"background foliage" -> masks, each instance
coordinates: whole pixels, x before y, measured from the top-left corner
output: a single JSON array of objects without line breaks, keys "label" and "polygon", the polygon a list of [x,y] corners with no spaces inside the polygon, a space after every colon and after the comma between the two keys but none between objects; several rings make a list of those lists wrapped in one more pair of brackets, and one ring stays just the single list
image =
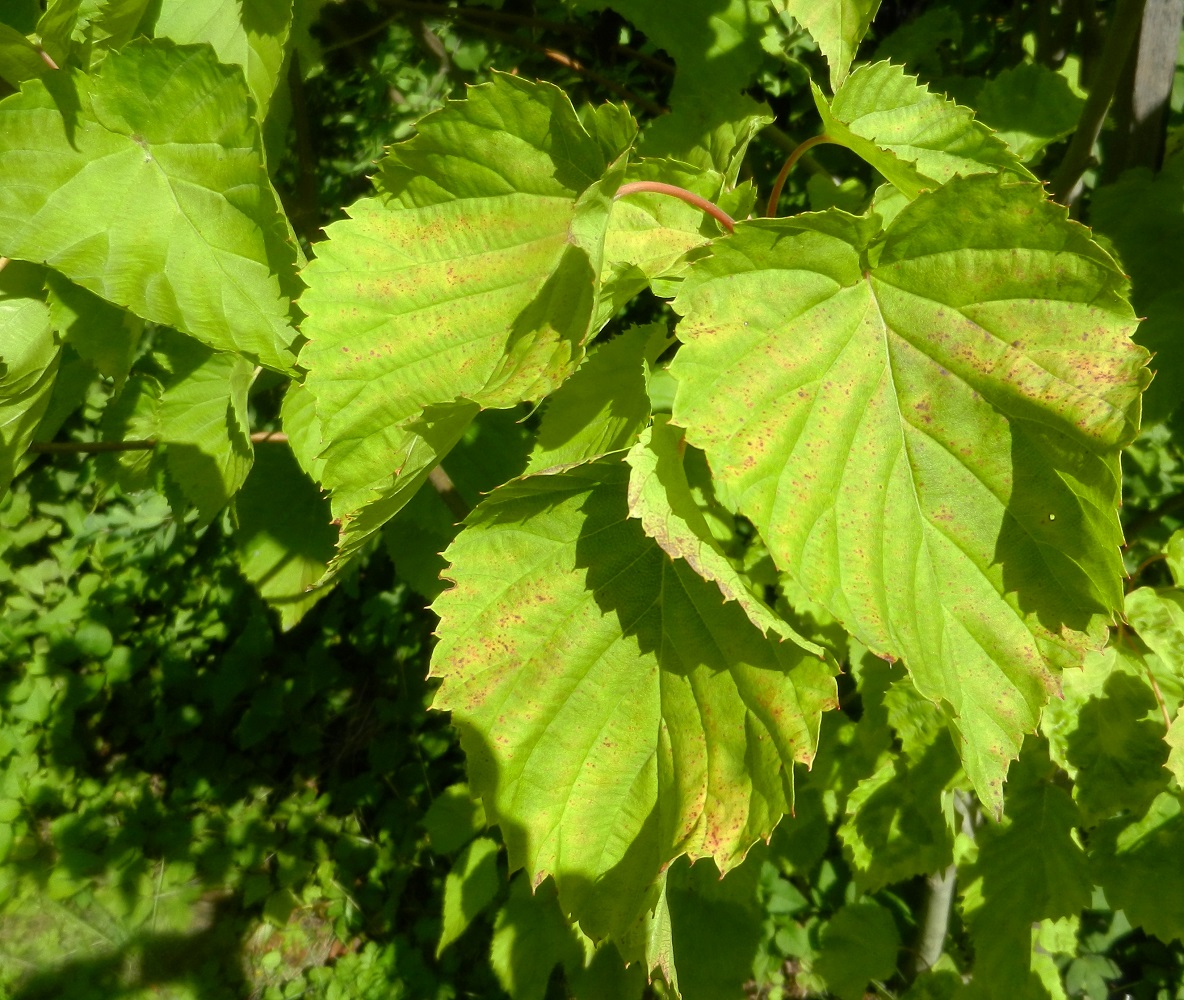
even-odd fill
[{"label": "background foliage", "polygon": [[[1165,59],[1147,35],[1178,38],[1180,12],[1173,4],[689,2],[673,17],[666,4],[11,0],[0,7],[0,996],[33,997],[1176,997],[1184,992],[1184,465],[1177,430],[1182,369],[1176,251],[1184,238],[1183,100],[1174,44]],[[670,179],[745,217],[764,202],[786,154],[823,127],[842,144],[816,145],[785,183],[780,212],[902,208],[899,192],[984,198],[998,171],[1047,180],[1130,276],[1138,343],[1156,352],[1141,433],[1123,449],[1124,609],[1105,649],[1084,654],[1011,765],[996,816],[949,714],[921,695],[903,665],[875,657],[810,596],[802,576],[779,572],[781,544],[772,522],[733,516],[713,501],[707,461],[682,445],[674,385],[698,377],[685,356],[668,371],[672,312],[707,330],[731,321],[711,305],[711,265],[683,284],[685,256],[721,233],[697,211],[643,194],[617,205],[597,317],[607,337],[540,411],[491,393],[480,415],[436,412],[375,454],[351,444],[321,453],[311,394],[327,400],[350,441],[353,423],[408,417],[377,380],[369,410],[329,361],[340,335],[327,315],[353,301],[349,253],[368,253],[365,214],[400,196],[410,214],[399,253],[431,219],[432,142],[452,141],[444,126],[416,123],[466,86],[516,73],[483,93],[536,94],[529,80],[551,80],[579,107],[623,100],[644,128],[645,155],[635,179]],[[445,714],[467,693],[450,632],[427,679],[435,629],[429,605],[444,589],[440,572],[474,566],[492,580],[507,574],[480,540],[529,511],[531,553],[590,518],[617,526],[620,551],[673,569],[691,593],[699,573],[742,600],[720,615],[781,629],[826,649],[837,674],[837,708],[802,734],[791,817],[721,880],[711,858],[671,863],[655,902],[645,864],[612,883],[596,914],[573,925],[563,906],[582,889],[529,876],[544,870],[509,807],[469,792],[483,777],[476,740],[501,731],[458,715],[472,773]],[[448,439],[448,479],[406,497],[404,481],[349,479],[356,467],[429,446],[418,485]],[[548,471],[628,448],[627,464],[592,464],[548,480],[565,483],[564,504],[523,486],[498,491],[444,559],[458,522],[487,493],[525,471]],[[207,103],[162,123],[127,95],[206,89]],[[433,606],[489,636],[486,602],[460,586]],[[611,172],[630,127],[607,111],[598,121],[597,171]],[[186,197],[179,235],[161,230],[160,169]],[[1164,104],[1148,122],[1135,68],[1155,67]],[[628,899],[665,919],[622,931],[611,903]],[[194,134],[230,151],[214,172],[189,159]],[[827,678],[793,669],[802,702],[828,703]],[[1098,579],[1117,589],[1116,537],[1098,547]],[[1117,269],[1086,289],[1091,304],[1121,301]],[[555,191],[488,230],[544,220]],[[888,140],[867,123],[900,95],[900,125]],[[324,360],[307,391],[287,390],[297,360]],[[957,202],[931,201],[930,226],[958,213]],[[149,441],[156,447],[86,452],[105,441]],[[133,200],[108,195],[144,165]],[[418,134],[420,145],[382,161],[385,146]],[[734,242],[760,261],[759,226]],[[199,275],[162,292],[160,273]],[[25,155],[54,171],[30,181]],[[329,566],[336,586],[307,592]]]}]

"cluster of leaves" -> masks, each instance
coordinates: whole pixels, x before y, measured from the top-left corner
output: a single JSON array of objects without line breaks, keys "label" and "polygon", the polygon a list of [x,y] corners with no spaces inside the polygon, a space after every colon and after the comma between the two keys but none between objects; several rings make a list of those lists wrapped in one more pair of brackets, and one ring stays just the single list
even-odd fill
[{"label": "cluster of leaves", "polygon": [[[188,733],[229,731],[242,752],[283,732],[289,756],[315,758],[321,713],[348,714],[335,689],[358,698],[351,662],[374,653],[363,626],[423,623],[383,590],[355,607],[382,550],[438,615],[433,708],[451,712],[468,773],[426,817],[437,852],[455,855],[430,937],[448,961],[478,914],[492,914],[492,973],[514,1000],[543,998],[556,970],[574,997],[816,991],[858,998],[872,980],[914,995],[1104,996],[1114,950],[1132,928],[1167,943],[1184,937],[1184,911],[1163,872],[1184,845],[1184,602],[1175,586],[1123,588],[1125,571],[1179,584],[1184,548],[1163,494],[1177,490],[1173,355],[1179,292],[1167,261],[1180,224],[1180,167],[1130,173],[1089,191],[1101,243],[1038,183],[1055,149],[1057,192],[1078,201],[1089,152],[1089,32],[1072,60],[1063,38],[1093,14],[1021,4],[1008,17],[936,6],[895,30],[872,31],[877,2],[694,1],[675,17],[658,0],[614,0],[616,44],[650,68],[600,78],[619,93],[670,74],[669,91],[635,100],[653,119],[488,67],[522,22],[550,32],[560,22],[507,13],[485,42],[468,41],[454,22],[497,17],[449,6],[442,25],[382,23],[399,62],[369,61],[391,104],[347,151],[309,151],[310,106],[341,84],[313,37],[317,3],[26,2],[1,32],[0,184],[0,486],[58,437],[97,460],[14,491],[7,509],[14,553],[49,545],[48,558],[10,558],[9,655],[17,662],[4,817],[18,902],[36,892],[87,909],[97,868],[130,847],[111,831],[112,809],[175,812],[189,824],[211,781],[276,784],[279,763],[201,751]],[[425,860],[403,817],[344,782],[323,835],[315,780],[310,791],[226,812],[226,832],[186,829],[184,856],[135,841],[111,911],[139,927],[169,886],[223,882],[279,924],[308,909],[348,945],[355,909],[394,934],[398,878]],[[117,725],[151,706],[175,746],[170,803],[76,779],[70,747],[100,716],[118,724],[86,752],[89,769],[120,765],[141,734]],[[828,145],[812,176],[770,202],[815,209],[783,219],[751,217],[766,181],[772,108]],[[410,701],[380,721],[407,730],[369,745],[369,776],[448,756],[421,721],[421,675]],[[453,64],[480,84],[426,117],[378,163],[371,190],[319,235],[371,153],[454,87]],[[225,630],[234,572],[252,584],[299,646],[260,623]],[[1136,443],[1148,359],[1123,270],[1161,374],[1147,402],[1156,429]],[[1132,489],[1124,567],[1119,454],[1127,446],[1142,470]],[[352,869],[325,846],[363,837],[390,849]],[[401,944],[369,963],[419,992]],[[249,831],[276,819],[297,830],[304,857]],[[214,539],[207,564],[165,535]],[[157,774],[162,750],[147,744],[136,767]],[[440,68],[406,55],[418,36]],[[600,0],[569,0],[555,12],[597,10]],[[113,956],[109,975],[128,975],[131,951]],[[1119,4],[1110,37],[1129,35]]]}]

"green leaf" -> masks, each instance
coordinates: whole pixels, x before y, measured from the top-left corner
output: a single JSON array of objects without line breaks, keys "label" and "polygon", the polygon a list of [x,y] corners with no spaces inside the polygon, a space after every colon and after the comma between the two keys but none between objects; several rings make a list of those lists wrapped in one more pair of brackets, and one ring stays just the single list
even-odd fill
[{"label": "green leaf", "polygon": [[884,885],[943,870],[953,862],[953,835],[942,809],[942,793],[960,771],[957,753],[944,732],[915,763],[900,755],[859,783],[847,799],[846,816],[837,833],[856,871],[857,882],[867,891],[876,891]]},{"label": "green leaf", "polygon": [[293,382],[288,387],[281,405],[281,423],[283,431],[288,437],[293,454],[304,471],[313,480],[319,482],[323,473],[323,461],[320,457],[323,447],[320,422],[316,416],[314,398],[301,383]]},{"label": "green leaf", "polygon": [[629,514],[641,521],[643,530],[673,559],[684,559],[701,578],[716,583],[725,601],[735,601],[764,636],[772,632],[779,639],[788,639],[820,657],[823,649],[802,637],[753,593],[752,588],[728,559],[712,532],[692,493],[683,464],[683,433],[660,417],[642,435],[625,458],[631,469],[629,492]]},{"label": "green leaf", "polygon": [[499,489],[477,508],[447,554],[456,586],[435,601],[442,638],[433,655],[432,674],[443,680],[433,707],[451,711],[468,758],[470,779],[505,836],[512,868],[525,865],[534,883],[553,873],[564,905],[591,935],[623,937],[656,902],[652,888],[666,864],[678,856],[713,857],[722,872],[736,865],[756,838],[767,835],[790,804],[792,763],[814,757],[820,713],[835,702],[832,668],[792,645],[764,639],[735,604],[724,604],[715,585],[702,580],[682,561],[671,561],[627,514],[628,467],[604,461],[556,475],[527,478]]},{"label": "green leaf", "polygon": [[1125,609],[1127,617],[1147,646],[1167,664],[1178,672],[1184,664],[1184,590],[1173,588],[1160,589],[1141,587],[1126,596]]},{"label": "green leaf", "polygon": [[53,332],[49,311],[41,292],[43,273],[38,269],[7,261],[0,273],[0,330],[4,331],[0,344],[0,497],[6,492],[49,404],[60,359],[60,348]]},{"label": "green leaf", "polygon": [[234,535],[235,557],[240,570],[265,601],[278,612],[283,631],[294,627],[314,604],[329,592],[328,588],[313,589],[334,554],[336,533],[330,522],[329,504],[301,468],[289,448],[281,443],[264,442],[254,455],[253,466],[235,501],[237,528]]},{"label": "green leaf", "polygon": [[51,70],[37,47],[21,32],[5,23],[0,23],[0,77],[14,88],[18,88],[23,81],[43,75]]},{"label": "green leaf", "polygon": [[1164,744],[1164,719],[1148,679],[1148,665],[1138,652],[1119,646],[1086,657],[1083,671],[1069,671],[1064,677],[1064,698],[1048,705],[1041,729],[1049,736],[1054,759],[1068,770],[1074,779],[1073,794],[1089,827],[1123,810],[1141,814],[1169,781],[1163,766],[1169,750]]},{"label": "green leaf", "polygon": [[1184,787],[1184,705],[1178,710],[1165,738],[1170,750],[1165,766],[1175,779],[1178,786]]},{"label": "green leaf", "polygon": [[548,398],[526,471],[530,474],[560,471],[632,446],[650,417],[650,402],[646,390],[647,371],[670,342],[664,323],[634,328],[594,348],[576,373]]},{"label": "green leaf", "polygon": [[93,44],[102,49],[120,49],[137,34],[146,13],[153,0],[83,0],[79,5],[79,15],[73,31],[74,40]]},{"label": "green leaf", "polygon": [[466,784],[460,783],[448,787],[434,800],[425,815],[423,820],[433,851],[445,854],[454,852],[487,826],[484,809],[479,800],[473,798]]},{"label": "green leaf", "polygon": [[1032,177],[1003,141],[974,119],[973,112],[930,90],[898,65],[881,62],[858,68],[828,102],[816,84],[811,84],[825,134],[834,142],[846,146],[878,170],[897,189],[913,199],[924,189],[935,188],[956,176],[1007,171],[1025,178]]},{"label": "green leaf", "polygon": [[[348,524],[365,507],[381,502],[386,520],[415,492],[404,487],[408,472],[391,474],[408,448],[408,427],[429,406],[467,400],[483,407],[506,407],[551,393],[579,365],[591,326],[612,194],[618,184],[625,148],[605,148],[633,131],[625,112],[609,106],[592,118],[601,132],[589,134],[561,90],[500,74],[419,123],[416,138],[393,148],[378,179],[380,197],[361,200],[349,210],[350,219],[332,225],[305,273],[310,287],[300,302],[308,317],[302,331],[311,339],[300,359],[310,370],[304,386],[314,395],[326,445],[323,484],[331,490],[335,515]],[[366,522],[381,524],[376,512]]]},{"label": "green leaf", "polygon": [[1132,923],[1166,942],[1184,938],[1184,869],[1175,861],[1184,855],[1184,817],[1179,793],[1165,792],[1160,794],[1142,818],[1122,817],[1103,823],[1091,837],[1091,858],[1094,877],[1104,890],[1111,908],[1121,908]]},{"label": "green leaf", "polygon": [[[103,414],[101,426],[101,440],[110,442],[125,441],[155,441],[160,435],[160,405],[162,387],[156,379],[141,373],[134,373],[123,385],[116,396],[108,402]],[[124,491],[132,493],[148,488],[153,484],[157,452],[152,449],[113,452],[96,456],[97,465],[104,479],[117,482]]]},{"label": "green leaf", "polygon": [[292,0],[162,0],[154,31],[157,38],[166,37],[179,44],[209,43],[222,64],[242,66],[255,105],[255,117],[260,123],[264,120],[284,62],[285,47],[292,22]]},{"label": "green leaf", "polygon": [[1089,907],[1093,885],[1086,856],[1073,834],[1081,819],[1077,807],[1057,779],[1057,771],[1049,762],[1042,743],[1032,740],[1014,770],[1007,787],[1007,819],[1001,824],[989,823],[978,830],[979,853],[964,894],[963,909],[975,948],[974,996],[1020,996],[1032,973],[1032,923],[1074,916]]},{"label": "green leaf", "polygon": [[188,337],[174,336],[165,341],[161,356],[169,370],[162,392],[159,413],[159,440],[166,445],[167,470],[190,502],[197,507],[202,523],[209,523],[246,481],[253,461],[246,397],[254,376],[254,365],[238,355],[212,351]]},{"label": "green leaf", "polygon": [[1031,161],[1051,143],[1072,133],[1076,126],[1085,102],[1081,96],[1073,92],[1065,76],[1039,63],[1023,63],[1005,70],[984,85],[977,97],[976,116],[996,131],[997,136],[1007,144],[1022,161]]},{"label": "green leaf", "polygon": [[822,936],[820,953],[813,970],[824,978],[829,990],[843,1000],[861,1000],[869,981],[888,979],[896,969],[898,952],[901,945],[899,933],[890,913],[870,899],[843,906],[825,926]]},{"label": "green leaf", "polygon": [[681,861],[672,867],[668,876],[668,897],[674,954],[677,963],[679,988],[686,1000],[731,1000],[744,995],[744,984],[752,979],[753,963],[761,936],[763,913],[757,901],[757,888],[764,852],[762,844],[753,850],[743,865],[722,879],[714,864],[706,860],[692,866]]},{"label": "green leaf", "polygon": [[497,866],[498,843],[490,838],[480,836],[467,845],[457,858],[445,879],[442,927],[436,953],[438,958],[447,946],[460,937],[472,922],[495,898],[501,884]]},{"label": "green leaf", "polygon": [[[454,491],[470,509],[478,504],[481,497],[524,471],[531,440],[520,420],[521,414],[516,410],[489,410],[477,415],[449,455],[448,469]],[[400,577],[431,601],[445,588],[440,576],[447,566],[442,554],[460,530],[456,513],[435,489],[421,489],[383,529],[383,540]]]},{"label": "green leaf", "polygon": [[683,347],[670,366],[678,382],[673,419],[706,454],[723,505],[752,519],[776,563],[875,653],[904,658],[919,691],[954,708],[965,766],[984,802],[997,810],[1005,768],[1057,684],[1053,667],[1079,663],[1085,649],[1104,645],[1108,623],[1122,603],[1117,450],[1135,433],[1145,354],[1128,340],[1133,324],[1121,274],[1112,260],[1034,186],[983,177],[956,180],[908,205],[881,237],[875,221],[834,213],[744,224],[693,266],[675,303]]},{"label": "green leaf", "polygon": [[[0,189],[0,255],[47,263],[77,283],[148,320],[181,329],[217,349],[238,351],[279,370],[290,370],[292,330],[278,274],[292,273],[294,253],[282,238],[282,217],[263,169],[258,129],[248,117],[246,89],[238,72],[218,64],[208,48],[178,48],[166,42],[134,42],[121,52],[109,54],[94,78],[69,70],[26,82],[22,91],[0,102],[0,171],[9,179]],[[194,110],[178,115],[178,106]]]},{"label": "green leaf", "polygon": [[36,26],[36,33],[39,37],[42,48],[47,52],[58,66],[64,66],[70,56],[72,35],[79,20],[80,0],[48,0],[45,11],[39,19]]},{"label": "green leaf", "polygon": [[511,883],[509,899],[499,912],[495,921],[489,960],[500,983],[513,1000],[543,1000],[553,969],[559,964],[576,968],[583,966],[583,950],[580,942],[564,917],[557,900],[554,884],[548,880],[532,891],[529,880],[519,877]]},{"label": "green leaf", "polygon": [[126,378],[137,353],[144,326],[142,319],[112,304],[55,272],[49,271],[47,278],[48,302],[52,324],[64,342],[69,344],[101,374],[120,383]]},{"label": "green leaf", "polygon": [[866,33],[880,5],[880,0],[837,0],[827,3],[819,3],[814,0],[774,0],[774,6],[792,15],[812,36],[829,65],[832,91],[837,92],[846,79],[860,42]]}]

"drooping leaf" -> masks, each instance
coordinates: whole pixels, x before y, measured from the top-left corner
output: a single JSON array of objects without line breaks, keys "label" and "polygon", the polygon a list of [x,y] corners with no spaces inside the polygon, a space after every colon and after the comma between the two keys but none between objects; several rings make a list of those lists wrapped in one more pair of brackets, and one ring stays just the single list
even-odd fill
[{"label": "drooping leaf", "polygon": [[846,79],[857,49],[875,16],[881,0],[837,0],[827,3],[818,3],[813,0],[774,0],[775,6],[788,12],[810,33],[828,62],[832,91],[837,92]]},{"label": "drooping leaf", "polygon": [[640,521],[645,534],[656,541],[669,557],[686,561],[701,578],[716,583],[725,601],[735,601],[762,634],[790,640],[816,655],[822,656],[822,648],[803,638],[761,600],[724,553],[693,496],[682,461],[683,433],[659,417],[641,436],[625,458],[631,469],[629,489],[629,513]]},{"label": "drooping leaf", "polygon": [[447,554],[457,586],[437,599],[441,640],[433,656],[432,674],[443,680],[434,707],[451,711],[468,758],[470,780],[506,839],[512,867],[526,866],[533,882],[554,874],[563,904],[591,935],[626,935],[657,902],[653,890],[664,866],[677,856],[713,857],[722,871],[735,866],[756,837],[767,835],[789,806],[791,763],[813,758],[820,713],[835,702],[831,667],[790,644],[765,640],[738,609],[680,560],[671,561],[627,514],[627,466],[603,461],[556,475],[527,478],[497,490],[475,511]]},{"label": "drooping leaf", "polygon": [[242,574],[253,584],[266,602],[279,613],[282,630],[293,628],[314,604],[329,593],[329,589],[312,587],[322,577],[335,549],[336,532],[331,524],[328,502],[300,467],[291,450],[282,443],[263,443],[255,452],[251,470],[236,497],[235,508],[237,523],[234,539],[236,561]]},{"label": "drooping leaf", "polygon": [[142,318],[112,304],[55,272],[49,271],[47,277],[48,302],[52,324],[64,342],[69,344],[101,374],[120,383],[126,378],[137,353],[144,325]]},{"label": "drooping leaf", "polygon": [[578,968],[583,966],[583,951],[580,941],[565,919],[557,901],[554,884],[548,880],[532,890],[529,880],[521,876],[511,883],[509,898],[499,912],[495,921],[489,960],[500,983],[513,1000],[543,1000],[555,965]]},{"label": "drooping leaf", "polygon": [[0,497],[6,492],[49,404],[60,357],[60,346],[53,332],[49,310],[41,290],[44,277],[41,269],[7,261],[0,273],[0,366]]},{"label": "drooping leaf", "polygon": [[363,513],[367,525],[379,526],[411,496],[399,458],[408,449],[408,427],[427,407],[467,400],[483,407],[506,407],[550,393],[580,362],[593,318],[607,220],[633,126],[624,111],[609,105],[588,119],[600,131],[589,133],[564,94],[555,87],[500,75],[420,122],[416,138],[394,148],[377,180],[379,196],[355,203],[348,220],[334,224],[305,273],[310,286],[300,303],[308,315],[302,331],[311,339],[301,355],[327,444],[322,482],[332,493],[334,513],[343,520],[343,536],[360,536],[359,512],[379,502],[386,517]]},{"label": "drooping leaf", "polygon": [[965,765],[983,801],[998,809],[1002,777],[1056,683],[1055,667],[1078,662],[1085,648],[1100,647],[1121,600],[1118,449],[1135,433],[1145,354],[1128,340],[1133,324],[1121,274],[1112,260],[1034,186],[982,177],[957,180],[909,204],[881,237],[876,222],[835,213],[745,224],[691,268],[674,307],[685,316],[677,332],[684,345],[670,367],[679,382],[673,418],[708,457],[723,504],[753,520],[775,561],[874,652],[904,659],[920,692],[953,706]]},{"label": "drooping leaf", "polygon": [[1074,916],[1090,905],[1093,884],[1086,855],[1073,836],[1081,816],[1067,791],[1059,785],[1043,744],[1033,739],[1009,779],[1007,789],[1007,817],[1001,824],[989,823],[978,830],[979,854],[964,892],[963,909],[975,948],[973,996],[1022,996],[1032,972],[1032,923]]},{"label": "drooping leaf", "polygon": [[[238,71],[219,65],[208,48],[179,48],[167,42],[137,42],[109,55],[93,78],[68,69],[25,84],[21,92],[0,102],[0,169],[7,181],[0,188],[0,255],[48,263],[78,284],[148,320],[181,329],[217,349],[237,351],[279,370],[290,370],[292,331],[278,273],[292,272],[294,255],[281,236],[283,225],[274,194],[263,172],[258,130],[247,114],[247,92]],[[178,115],[177,107],[194,109]]]},{"label": "drooping leaf", "polygon": [[266,117],[284,60],[285,46],[292,21],[292,0],[162,0],[154,29],[155,37],[168,37],[179,44],[210,43],[222,63],[242,66],[255,105],[255,116],[261,123]]},{"label": "drooping leaf", "polygon": [[1047,145],[1072,133],[1076,126],[1085,102],[1081,96],[1073,92],[1064,76],[1039,63],[1022,63],[1017,66],[1006,69],[985,84],[979,92],[976,104],[976,116],[996,131],[997,136],[1007,144],[1022,161],[1032,161]]},{"label": "drooping leaf", "polygon": [[288,387],[281,405],[281,423],[283,432],[287,434],[293,454],[304,471],[312,479],[319,482],[323,471],[323,461],[320,457],[323,447],[321,427],[315,411],[315,398],[299,383],[293,382]]},{"label": "drooping leaf", "polygon": [[646,390],[647,369],[670,341],[663,324],[653,324],[634,328],[594,348],[578,371],[548,398],[537,436],[526,470],[530,474],[559,471],[632,446],[650,417],[650,403]]},{"label": "drooping leaf", "polygon": [[827,137],[859,154],[903,194],[913,199],[923,190],[935,188],[954,177],[1005,171],[1030,179],[1031,175],[1005,143],[974,118],[973,112],[930,90],[898,65],[881,62],[857,68],[829,102],[816,85],[812,84],[814,97]]},{"label": "drooping leaf", "polygon": [[188,337],[169,337],[158,355],[170,370],[164,382],[159,411],[159,440],[166,445],[167,470],[190,502],[197,507],[202,521],[209,523],[246,481],[253,461],[246,396],[254,376],[253,364],[238,355],[212,351]]},{"label": "drooping leaf", "polygon": [[813,970],[823,977],[830,992],[844,1000],[862,1000],[868,981],[888,979],[897,966],[897,955],[901,944],[899,934],[890,912],[870,899],[843,906],[826,925],[822,933],[821,950]]},{"label": "drooping leaf", "polygon": [[474,918],[482,912],[495,898],[501,883],[496,861],[499,848],[495,840],[487,837],[478,837],[467,845],[457,858],[445,880],[441,934],[436,951],[437,957],[464,933]]},{"label": "drooping leaf", "polygon": [[1102,824],[1091,836],[1092,875],[1105,891],[1107,900],[1114,909],[1121,908],[1132,923],[1166,942],[1184,938],[1184,869],[1174,861],[1184,855],[1184,814],[1179,792],[1165,791],[1158,796],[1143,817],[1120,817]]}]

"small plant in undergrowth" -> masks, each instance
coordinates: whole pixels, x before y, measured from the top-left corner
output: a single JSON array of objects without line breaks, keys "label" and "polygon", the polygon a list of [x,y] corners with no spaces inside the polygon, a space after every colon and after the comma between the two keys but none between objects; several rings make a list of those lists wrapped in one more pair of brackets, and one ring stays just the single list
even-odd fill
[{"label": "small plant in undergrowth", "polygon": [[[1140,252],[1129,225],[1176,184],[1178,168],[1095,187],[1090,204],[1107,240],[1074,218],[1117,71],[1079,79],[1034,36],[1032,57],[987,79],[944,78],[919,39],[960,40],[934,10],[869,45],[876,4],[691,3],[677,24],[648,0],[613,5],[673,61],[668,113],[640,122],[626,103],[579,103],[554,84],[500,72],[425,117],[376,164],[372,187],[313,243],[299,241],[272,182],[277,106],[293,111],[309,12],[280,3],[261,22],[213,4],[206,21],[170,3],[50,6],[27,34],[11,26],[5,76],[18,90],[0,102],[0,308],[5,319],[0,468],[7,484],[37,452],[92,452],[102,485],[161,503],[192,532],[226,531],[237,569],[291,630],[320,619],[383,546],[403,581],[434,601],[433,709],[450,713],[467,768],[425,815],[435,853],[451,858],[431,936],[440,962],[487,912],[491,969],[510,996],[733,995],[736,988],[860,997],[868,986],[918,995],[1051,996],[1105,990],[1114,942],[1134,928],[1170,943],[1184,936],[1184,916],[1163,873],[1181,848],[1181,535],[1154,540],[1138,565],[1123,564],[1121,451],[1136,442],[1150,373],[1131,294],[1163,343],[1179,297]],[[763,199],[750,175],[749,150],[774,119],[749,93],[766,56],[779,59],[791,120],[818,133],[795,147]],[[31,642],[16,701],[52,704],[45,657],[111,657],[133,622],[96,622]],[[277,690],[236,663],[232,648],[217,668],[233,695],[255,691],[239,732],[284,725],[292,691],[316,698],[319,666],[306,662]],[[292,882],[242,888],[283,926],[316,860],[291,858]],[[1119,5],[1102,58],[1125,62],[1139,19]],[[1170,428],[1159,445],[1134,444],[1148,481],[1175,461]],[[101,413],[53,441],[92,385]],[[188,703],[168,723],[178,736],[203,724],[205,709]],[[861,175],[845,186],[814,158],[825,151]],[[1171,513],[1150,504],[1131,541]],[[793,180],[795,163],[811,164],[823,187]],[[1051,149],[1060,152],[1050,191],[1039,177]],[[1151,394],[1157,422],[1169,422],[1174,403]],[[944,92],[976,93],[981,117]],[[1126,586],[1131,569],[1166,586]],[[379,954],[366,975],[402,968]]]}]

